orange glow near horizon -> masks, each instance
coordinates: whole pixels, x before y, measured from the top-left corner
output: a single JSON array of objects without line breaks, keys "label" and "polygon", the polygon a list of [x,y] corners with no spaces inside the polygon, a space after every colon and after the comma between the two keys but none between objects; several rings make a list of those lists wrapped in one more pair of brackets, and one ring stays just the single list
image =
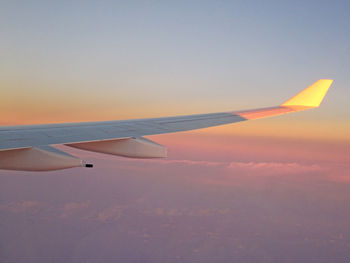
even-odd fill
[{"label": "orange glow near horizon", "polygon": [[[117,96],[96,93],[90,94],[80,94],[77,90],[67,96],[65,91],[59,89],[49,90],[42,88],[34,88],[27,84],[23,94],[11,88],[26,83],[2,83],[7,87],[0,98],[0,125],[19,125],[42,124],[73,122],[82,122],[114,120],[169,116],[210,112],[220,111],[222,106],[213,104],[205,108],[205,104],[194,103],[189,105],[185,102],[174,100],[171,104],[167,101],[159,101],[155,103],[149,103],[142,97],[131,98],[127,91]],[[217,127],[194,131],[197,134],[204,134],[232,136],[259,136],[285,138],[296,138],[332,141],[350,141],[350,122],[343,119],[327,119],[321,119],[312,113],[302,112],[279,117],[232,124]],[[249,119],[256,118],[257,112],[252,112],[243,116]],[[33,90],[33,94],[29,91]]]},{"label": "orange glow near horizon", "polygon": [[[296,117],[285,119],[285,115],[283,117],[236,123],[193,131],[192,133],[232,136],[240,135],[273,137],[282,138],[296,138],[331,141],[350,141],[350,122],[335,121],[331,124],[327,121],[300,119]],[[140,108],[133,111],[128,111],[129,109],[116,113],[114,109],[105,109],[78,110],[76,111],[69,109],[56,110],[51,107],[44,111],[45,105],[39,105],[30,109],[19,108],[15,111],[11,109],[3,109],[1,114],[0,125],[19,125],[42,124],[73,122],[82,122],[127,119],[154,117],[160,117],[159,112],[169,116],[174,115],[154,108],[146,110],[142,114]],[[297,115],[301,116],[302,112]]]}]

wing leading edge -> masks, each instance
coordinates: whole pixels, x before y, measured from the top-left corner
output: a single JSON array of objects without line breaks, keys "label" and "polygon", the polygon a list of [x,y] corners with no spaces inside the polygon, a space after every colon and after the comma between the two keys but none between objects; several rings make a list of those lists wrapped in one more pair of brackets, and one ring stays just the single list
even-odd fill
[{"label": "wing leading edge", "polygon": [[[26,161],[23,156],[29,156],[33,157],[27,149],[30,148],[38,148],[42,154],[42,146],[62,144],[86,150],[100,152],[129,157],[142,158],[144,153],[146,158],[165,157],[164,149],[157,149],[156,143],[148,141],[142,136],[179,132],[211,127],[243,121],[269,117],[294,112],[315,108],[319,107],[333,81],[328,79],[321,79],[308,87],[290,99],[278,106],[251,110],[192,115],[160,118],[141,119],[114,121],[79,123],[40,125],[6,126],[0,128],[0,169],[27,170],[57,170],[57,166],[53,169],[35,169],[22,168],[17,169],[16,165],[16,161],[21,162]],[[30,168],[34,167],[33,158],[28,157],[30,161],[27,166]],[[8,165],[7,153],[11,154],[11,159],[12,167]],[[84,162],[81,162],[75,166],[82,166]],[[70,165],[60,169],[73,167]],[[52,152],[47,154],[52,157]],[[123,149],[128,153],[124,154]]]}]

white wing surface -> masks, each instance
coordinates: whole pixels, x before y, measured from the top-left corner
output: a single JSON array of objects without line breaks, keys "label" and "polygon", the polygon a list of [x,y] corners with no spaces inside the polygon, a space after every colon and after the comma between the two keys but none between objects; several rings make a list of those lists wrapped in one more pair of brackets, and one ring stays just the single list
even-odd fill
[{"label": "white wing surface", "polygon": [[143,136],[178,132],[204,128],[284,114],[319,107],[333,80],[321,79],[305,89],[295,96],[279,106],[252,110],[193,115],[159,118],[139,119],[97,122],[39,125],[6,126],[0,127],[0,169],[39,171],[55,170],[81,166],[86,166],[80,159],[54,149],[50,145],[64,144],[85,150],[136,158],[151,158],[166,157],[166,148],[142,137]]}]

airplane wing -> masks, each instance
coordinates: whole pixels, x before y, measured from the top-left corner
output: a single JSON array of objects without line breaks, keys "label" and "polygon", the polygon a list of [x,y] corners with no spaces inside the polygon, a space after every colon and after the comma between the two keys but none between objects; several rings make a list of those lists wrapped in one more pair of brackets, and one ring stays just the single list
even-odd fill
[{"label": "airplane wing", "polygon": [[161,158],[167,156],[166,148],[143,137],[143,136],[187,131],[273,116],[320,107],[319,106],[334,80],[322,79],[317,81],[290,99],[278,106],[251,110],[226,112],[159,118],[77,123],[41,125],[0,126],[0,169],[34,171],[43,171],[63,169],[81,166],[92,167],[78,158],[55,148],[51,146],[61,144],[85,150],[135,158]]}]

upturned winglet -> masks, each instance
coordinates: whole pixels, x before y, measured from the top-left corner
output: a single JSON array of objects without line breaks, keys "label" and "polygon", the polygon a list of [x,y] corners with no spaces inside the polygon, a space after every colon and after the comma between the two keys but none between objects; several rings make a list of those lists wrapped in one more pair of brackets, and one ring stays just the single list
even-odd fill
[{"label": "upturned winglet", "polygon": [[315,108],[319,107],[328,90],[333,82],[333,80],[329,79],[320,79],[293,97],[282,104],[280,106],[292,107],[295,106],[301,106],[309,108]]}]

